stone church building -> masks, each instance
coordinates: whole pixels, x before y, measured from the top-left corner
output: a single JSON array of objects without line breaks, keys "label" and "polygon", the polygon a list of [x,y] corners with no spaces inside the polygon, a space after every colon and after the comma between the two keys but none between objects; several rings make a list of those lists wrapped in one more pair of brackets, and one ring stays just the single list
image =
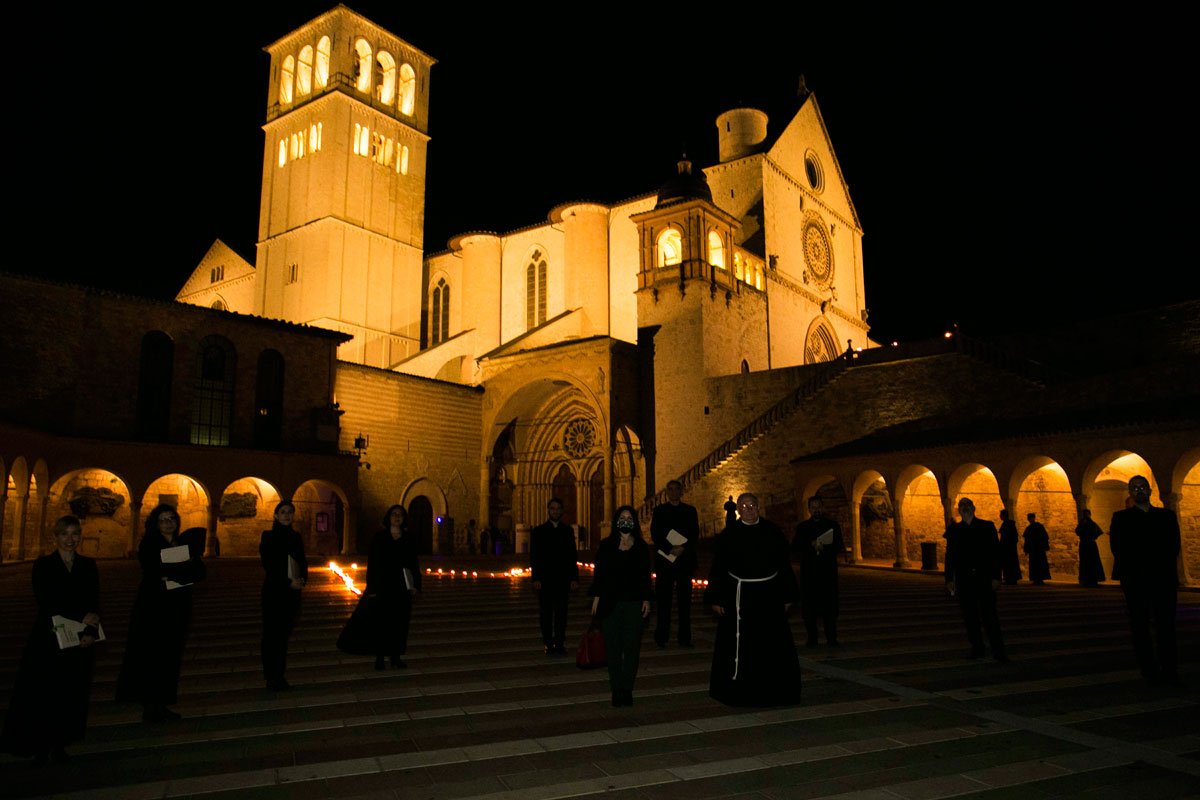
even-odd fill
[{"label": "stone church building", "polygon": [[[469,231],[429,248],[423,238],[432,57],[342,5],[271,44],[258,237],[253,264],[217,240],[170,304],[91,293],[88,301],[109,304],[125,343],[96,357],[130,365],[129,402],[113,404],[108,430],[85,415],[64,428],[31,406],[3,408],[0,449],[7,484],[0,558],[29,558],[48,542],[47,526],[65,507],[90,509],[95,552],[116,555],[132,544],[140,512],[163,500],[178,504],[187,524],[205,526],[221,554],[251,554],[272,502],[292,496],[301,502],[299,520],[312,550],[354,552],[390,505],[402,503],[429,553],[466,553],[486,526],[520,552],[550,497],[561,497],[582,549],[595,548],[617,505],[654,506],[669,479],[681,478],[708,534],[719,529],[727,496],[753,489],[777,522],[796,522],[803,496],[820,492],[853,532],[854,556],[910,564],[921,543],[940,536],[959,490],[990,464],[995,445],[972,420],[1007,418],[1006,446],[1038,427],[1028,420],[1049,406],[1068,416],[1096,404],[1076,377],[1049,379],[1033,345],[964,340],[881,348],[870,339],[865,306],[862,229],[815,95],[801,94],[789,119],[771,119],[755,108],[733,108],[716,117],[719,163],[702,167],[684,158],[659,191],[614,203],[566,201],[514,232]],[[1155,497],[1181,510],[1200,576],[1200,448],[1194,414],[1154,412],[1161,427],[1151,440],[1134,424],[1094,454],[1084,443],[1072,457],[1093,483],[1113,463],[1158,471]],[[1004,454],[1007,483],[980,510],[1042,508],[1023,483],[1034,473],[1057,510],[1059,545],[1090,496],[1075,475],[1039,471],[1058,460],[1037,448],[1035,435],[1026,452]],[[895,456],[899,424],[959,433],[954,448],[911,458]],[[1188,328],[1150,368],[1195,363],[1200,347],[1194,304],[1170,312]],[[1140,381],[1141,401],[1171,406],[1197,390],[1194,370],[1182,382]],[[41,284],[5,276],[6,295],[35,329]],[[46,366],[5,355],[5,374],[58,386]],[[1021,398],[1009,407],[979,407],[969,386]],[[57,287],[64,303],[85,289]],[[80,330],[75,343],[104,347]]]}]

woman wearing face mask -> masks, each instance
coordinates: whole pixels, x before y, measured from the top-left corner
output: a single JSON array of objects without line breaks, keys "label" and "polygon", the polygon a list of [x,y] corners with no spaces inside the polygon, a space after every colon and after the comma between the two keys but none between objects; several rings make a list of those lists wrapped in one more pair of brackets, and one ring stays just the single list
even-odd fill
[{"label": "woman wearing face mask", "polygon": [[[51,759],[57,764],[68,760],[63,745],[83,738],[87,715],[93,662],[91,646],[99,636],[99,592],[96,561],[76,553],[81,537],[80,521],[74,516],[64,516],[55,523],[56,551],[34,561],[31,580],[38,609],[34,627],[25,649],[5,720],[1,749],[18,755],[33,756],[40,765]],[[79,645],[60,648],[52,620],[56,615],[87,626],[78,634]]]},{"label": "woman wearing face mask", "polygon": [[263,621],[261,652],[264,680],[269,691],[281,691],[291,688],[284,677],[288,640],[300,607],[301,591],[306,584],[307,564],[301,535],[291,527],[296,508],[290,501],[282,501],[275,507],[273,529],[263,531],[260,543],[260,557],[265,573],[261,596]]},{"label": "woman wearing face mask", "polygon": [[593,596],[592,615],[601,621],[607,655],[613,706],[631,706],[633,702],[632,690],[638,666],[644,622],[650,611],[650,600],[653,596],[650,567],[650,551],[641,534],[636,512],[631,506],[621,506],[617,512],[613,533],[602,542],[596,554],[594,578],[589,594]]}]

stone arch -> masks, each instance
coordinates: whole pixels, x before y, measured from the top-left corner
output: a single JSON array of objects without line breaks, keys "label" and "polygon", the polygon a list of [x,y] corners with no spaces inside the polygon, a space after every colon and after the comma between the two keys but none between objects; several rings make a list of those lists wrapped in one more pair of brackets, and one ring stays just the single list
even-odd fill
[{"label": "stone arch", "polygon": [[645,464],[640,439],[635,431],[627,426],[621,426],[615,433],[614,460],[614,469],[615,493],[614,501],[615,507],[626,504],[638,506],[646,496],[646,485]]},{"label": "stone arch", "polygon": [[339,554],[343,547],[347,521],[346,512],[349,504],[346,493],[334,483],[319,479],[311,479],[301,484],[292,495],[291,500],[297,510],[292,527],[301,534],[307,553],[333,556]]},{"label": "stone arch", "polygon": [[805,365],[835,360],[841,353],[836,334],[832,327],[823,316],[817,316],[808,328],[805,339]]},{"label": "stone arch", "polygon": [[863,559],[882,559],[899,561],[894,524],[895,508],[885,480],[881,474],[874,470],[865,470],[856,477],[852,490],[851,503],[852,521],[855,525]]},{"label": "stone arch", "polygon": [[1013,518],[1022,534],[1020,549],[1022,553],[1028,513],[1035,513],[1037,521],[1045,526],[1050,540],[1048,559],[1052,578],[1071,579],[1078,574],[1077,540],[1073,532],[1078,522],[1076,503],[1067,473],[1057,461],[1045,456],[1034,456],[1022,460],[1014,471],[1010,485],[1015,504]]},{"label": "stone arch", "polygon": [[1182,539],[1181,560],[1185,578],[1190,585],[1200,582],[1200,446],[1186,452],[1176,464],[1173,471],[1171,488],[1175,503]]},{"label": "stone arch", "polygon": [[[1160,487],[1149,465],[1142,456],[1124,449],[1116,449],[1103,452],[1091,460],[1084,471],[1081,488],[1083,505],[1092,512],[1092,518],[1107,535],[1109,530],[1113,513],[1128,506],[1128,494],[1127,485],[1130,478],[1139,475],[1148,479],[1151,487],[1151,502],[1155,505],[1163,505]],[[1105,535],[1096,540],[1106,575],[1112,575],[1113,560],[1109,537]]]},{"label": "stone arch", "polygon": [[946,513],[938,480],[930,469],[920,464],[913,464],[904,468],[898,477],[895,490],[896,516],[901,528],[904,553],[907,560],[920,563],[921,559],[921,543],[934,542],[944,556],[944,537],[946,529]]},{"label": "stone arch", "polygon": [[[247,475],[232,482],[223,491],[219,499],[216,536],[220,553],[224,555],[244,556],[257,554],[262,532],[272,527],[274,508],[282,498],[277,488],[265,479]],[[185,518],[184,528],[189,527]]]},{"label": "stone arch", "polygon": [[[67,473],[54,482],[49,491],[46,518],[53,520],[70,513],[80,519],[83,537],[78,551],[91,557],[111,558],[124,556],[128,550],[137,520],[126,481],[116,474],[102,468],[83,468]],[[32,540],[40,552],[49,552],[50,532],[38,532],[40,538]],[[31,542],[30,532],[26,530],[26,542]],[[139,540],[141,532],[139,528],[136,532]]]},{"label": "stone arch", "polygon": [[44,458],[38,458],[31,472],[30,479],[30,498],[32,502],[35,498],[40,501],[44,501],[48,499],[48,491],[50,486],[48,466]]},{"label": "stone arch", "polygon": [[[23,551],[29,549],[23,542],[34,528],[30,524],[30,512],[33,505],[30,490],[32,476],[24,456],[18,455],[12,461],[5,472],[5,500],[3,508],[2,531],[2,541],[0,541],[0,561],[18,561],[23,559]],[[35,536],[34,541],[41,537]]]},{"label": "stone arch", "polygon": [[995,522],[998,529],[1000,524],[1000,512],[1004,507],[997,478],[991,469],[980,463],[969,462],[961,465],[954,470],[947,482],[947,494],[953,514],[961,497],[969,497],[974,504],[977,518]]},{"label": "stone arch", "polygon": [[853,540],[852,506],[840,480],[832,473],[811,477],[805,484],[803,490],[797,499],[799,518],[804,521],[809,518],[808,499],[815,496],[821,498],[824,515],[837,521],[843,533],[844,542],[850,546],[856,558],[860,557],[860,548]]},{"label": "stone arch", "polygon": [[[443,553],[441,537],[437,535],[437,518],[448,519],[449,507],[444,493],[438,485],[428,478],[422,477],[411,482],[403,493],[401,503],[409,513],[409,529],[417,538],[419,552],[440,555],[453,553]],[[420,503],[419,498],[424,498],[427,509]]]}]

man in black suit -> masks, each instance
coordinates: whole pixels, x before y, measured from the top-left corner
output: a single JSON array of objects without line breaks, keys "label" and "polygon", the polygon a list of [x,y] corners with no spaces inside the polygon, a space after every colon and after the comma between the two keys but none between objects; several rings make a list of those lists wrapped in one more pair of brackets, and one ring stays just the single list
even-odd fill
[{"label": "man in black suit", "polygon": [[[690,614],[693,576],[697,567],[696,544],[699,537],[698,515],[695,507],[681,502],[683,488],[679,481],[673,480],[666,485],[668,503],[654,507],[651,523],[651,536],[655,550],[657,622],[654,638],[659,647],[666,645],[670,637],[670,619],[673,596],[677,599],[679,621],[678,642],[683,647],[692,647]],[[672,531],[687,541],[673,545],[669,540]]]},{"label": "man in black suit", "polygon": [[808,499],[809,519],[797,525],[792,543],[792,553],[800,560],[802,612],[807,632],[807,647],[815,647],[818,643],[818,618],[822,619],[827,643],[832,646],[838,645],[837,622],[839,607],[838,578],[838,558],[846,550],[838,521],[824,515],[822,500],[817,495]]},{"label": "man in black suit", "polygon": [[562,523],[563,503],[559,498],[552,498],[547,505],[548,520],[532,530],[530,540],[530,563],[533,588],[538,593],[541,631],[547,655],[566,654],[564,645],[569,591],[577,589],[579,578],[574,533],[570,526]]},{"label": "man in black suit", "polygon": [[996,592],[1000,584],[1001,571],[998,534],[993,523],[976,517],[974,502],[964,496],[957,504],[961,520],[951,525],[946,534],[945,580],[949,592],[959,600],[971,647],[969,658],[981,658],[985,652],[980,629],[981,619],[991,645],[993,657],[1000,662],[1008,661],[999,622],[996,606]]},{"label": "man in black suit", "polygon": [[[1176,686],[1182,685],[1177,670],[1177,650],[1175,626],[1177,597],[1177,562],[1181,546],[1180,530],[1175,512],[1150,505],[1151,484],[1144,476],[1134,476],[1128,483],[1128,492],[1133,503],[1132,507],[1114,513],[1109,535],[1115,562],[1113,571],[1119,576],[1129,612],[1135,653],[1143,676],[1151,686],[1161,682]],[[1151,642],[1150,618],[1154,620],[1157,656]]]}]

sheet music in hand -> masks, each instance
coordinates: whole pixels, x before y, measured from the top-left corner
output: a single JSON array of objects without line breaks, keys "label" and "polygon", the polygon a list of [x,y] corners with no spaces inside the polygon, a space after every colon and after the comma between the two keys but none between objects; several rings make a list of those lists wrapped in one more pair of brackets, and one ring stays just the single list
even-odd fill
[{"label": "sheet music in hand", "polygon": [[408,568],[404,568],[403,571],[404,578],[407,590],[412,591],[415,589],[412,571]]},{"label": "sheet music in hand", "polygon": [[831,528],[816,538],[815,543],[824,547],[832,544],[833,540],[833,529]]},{"label": "sheet music in hand", "polygon": [[[80,635],[87,627],[83,622],[74,620],[57,615],[52,615],[52,621],[53,629],[56,635],[59,648],[64,649],[80,646]],[[106,639],[101,625],[97,625],[97,642]]]},{"label": "sheet music in hand", "polygon": [[[185,544],[165,548],[160,551],[160,556],[163,563],[183,563],[189,561],[191,556],[189,547]],[[165,579],[166,589],[171,590],[192,585],[191,583],[180,583],[169,579]]]},{"label": "sheet music in hand", "polygon": [[668,543],[674,547],[683,545],[689,541],[687,537],[684,536],[674,529],[671,529],[666,537]]}]

